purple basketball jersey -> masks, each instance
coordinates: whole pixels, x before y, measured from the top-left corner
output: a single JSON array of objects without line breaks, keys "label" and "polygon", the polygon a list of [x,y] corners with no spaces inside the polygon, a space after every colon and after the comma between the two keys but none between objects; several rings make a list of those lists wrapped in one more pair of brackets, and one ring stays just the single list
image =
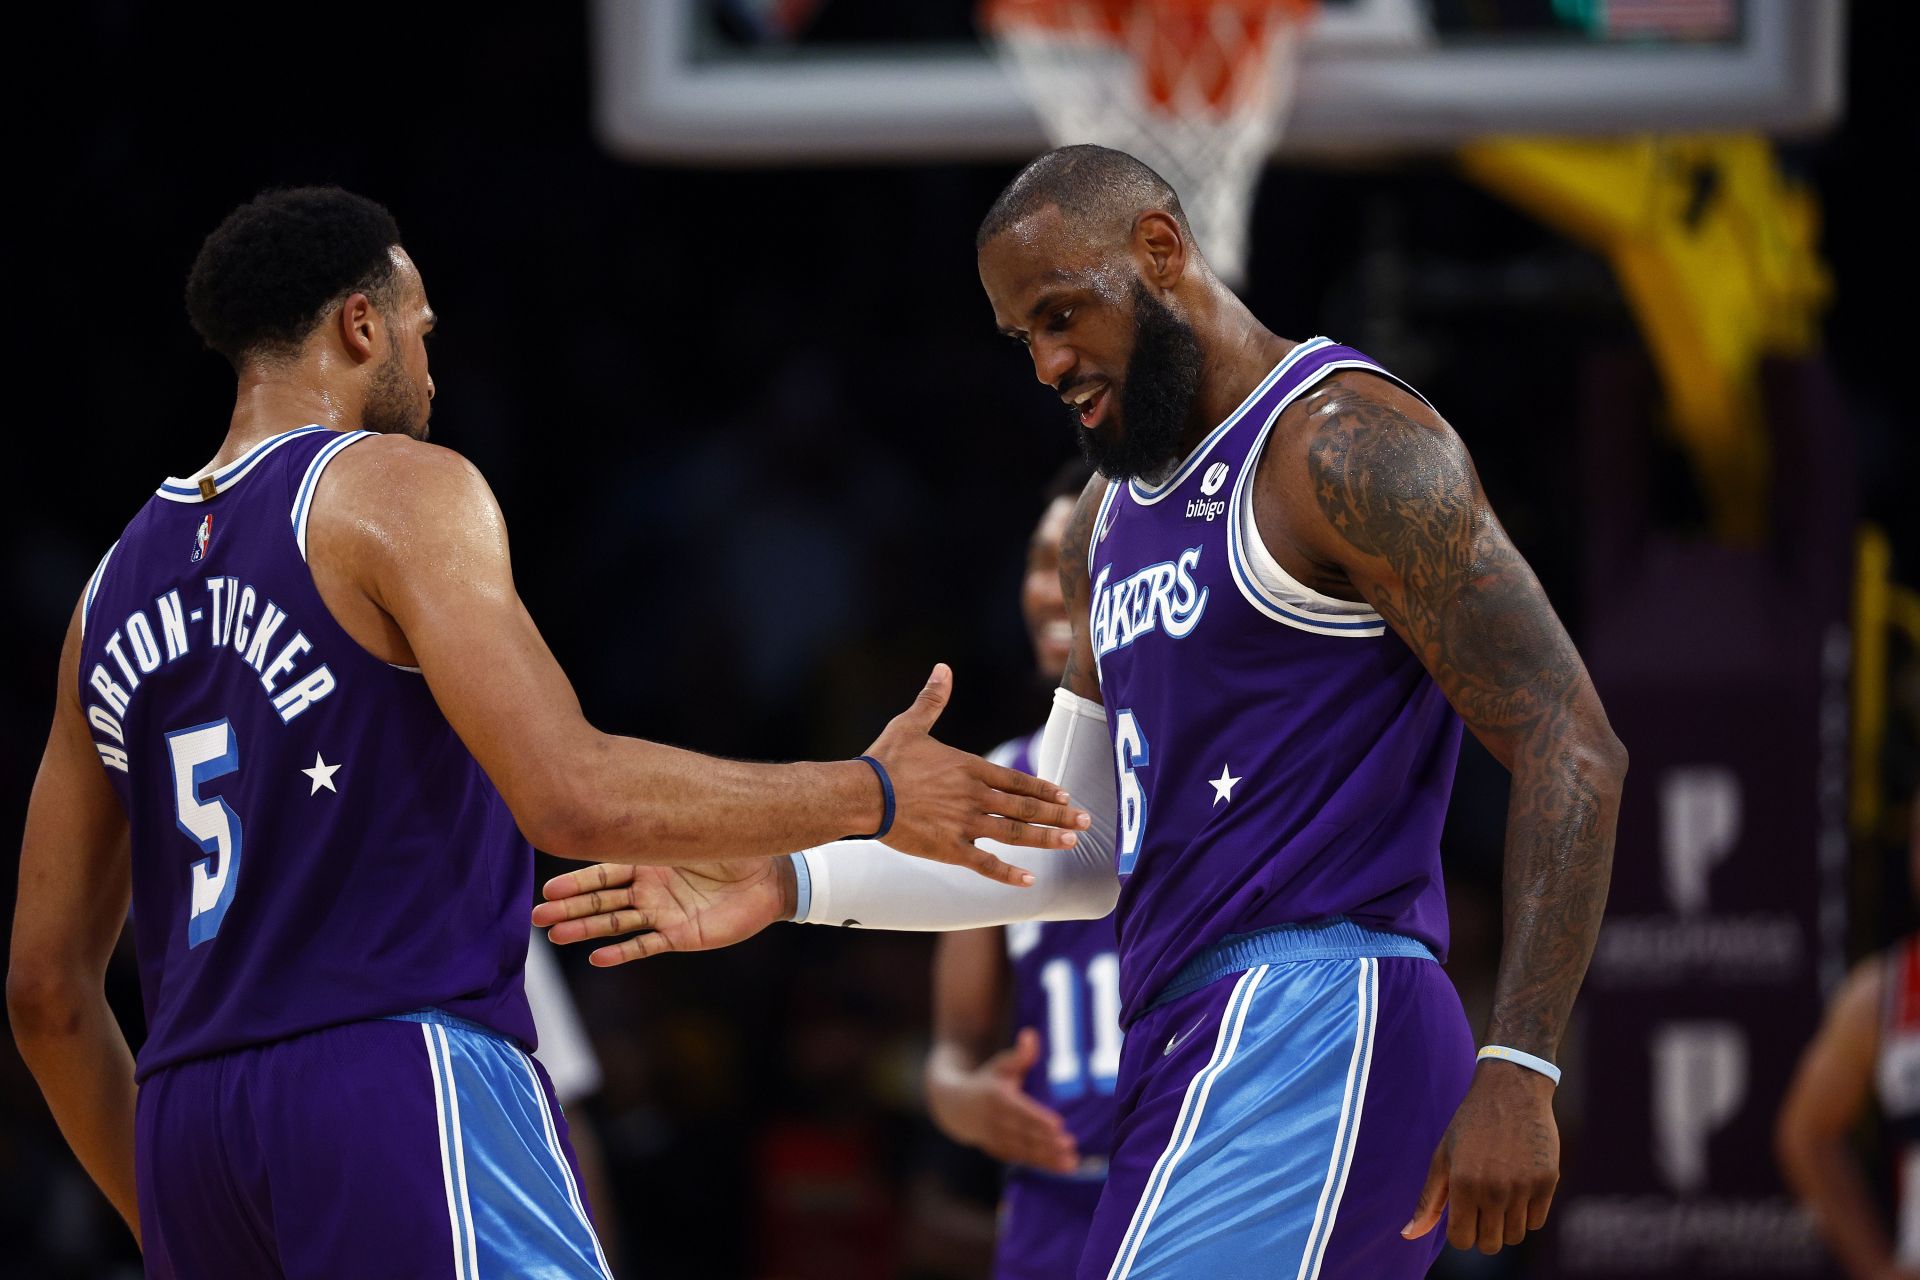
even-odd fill
[{"label": "purple basketball jersey", "polygon": [[1092,640],[1117,761],[1120,803],[1118,925],[1124,1024],[1131,1025],[1195,955],[1231,936],[1278,925],[1342,918],[1417,938],[1443,959],[1448,935],[1438,847],[1462,725],[1418,660],[1375,612],[1302,587],[1271,561],[1252,527],[1251,478],[1271,425],[1291,402],[1338,369],[1362,369],[1390,377],[1366,356],[1323,337],[1298,344],[1164,484],[1115,483],[1102,502],[1090,551]]},{"label": "purple basketball jersey", "polygon": [[202,481],[168,480],[135,517],[90,580],[84,601],[79,693],[104,767],[130,818],[134,928],[149,1037],[138,1058],[140,1078],[173,1063],[360,1020],[436,1007],[532,1046],[535,1034],[522,987],[533,857],[498,793],[446,721],[418,672],[389,665],[363,650],[335,621],[316,589],[305,559],[306,518],[323,467],[366,434],[307,427],[277,436]]}]

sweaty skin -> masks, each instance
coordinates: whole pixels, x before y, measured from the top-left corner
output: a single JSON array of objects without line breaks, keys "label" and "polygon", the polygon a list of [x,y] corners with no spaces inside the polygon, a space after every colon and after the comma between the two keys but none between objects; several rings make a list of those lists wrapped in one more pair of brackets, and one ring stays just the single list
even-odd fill
[{"label": "sweaty skin", "polygon": [[[342,450],[316,490],[307,547],[318,591],[345,631],[378,658],[420,669],[443,713],[501,793],[519,826],[534,844],[565,858],[671,862],[743,856],[764,875],[770,856],[879,827],[883,804],[874,773],[862,762],[755,764],[723,760],[595,730],[515,591],[504,522],[489,487],[462,457],[424,442],[433,389],[424,340],[436,321],[413,261],[393,246],[394,279],[379,301],[359,291],[336,302],[292,355],[243,363],[228,433],[205,475],[283,431],[312,422],[341,431],[372,424],[392,432]],[[133,1058],[105,1000],[102,979],[131,897],[128,818],[104,776],[77,694],[82,612],[76,607],[64,642],[52,729],[26,813],[7,992],[16,1042],[76,1155],[136,1234]],[[898,802],[891,846],[1019,885],[1031,878],[974,845],[981,836],[1033,848],[1069,848],[1086,819],[1057,788],[941,745],[927,735],[951,692],[951,673],[942,664],[909,708],[866,751],[890,770]]]},{"label": "sweaty skin", "polygon": [[[1603,909],[1626,759],[1576,651],[1533,575],[1488,505],[1463,442],[1431,408],[1381,378],[1357,371],[1336,374],[1281,414],[1255,473],[1255,516],[1260,536],[1285,570],[1317,591],[1372,605],[1420,659],[1469,727],[1513,775],[1506,848],[1504,944],[1487,1041],[1554,1059],[1592,949]],[[1070,395],[1090,378],[1118,386],[1126,369],[1129,320],[1112,306],[1103,263],[1126,259],[1158,299],[1196,331],[1207,363],[1185,440],[1169,471],[1295,344],[1269,333],[1192,253],[1177,219],[1159,210],[1142,211],[1118,244],[1078,233],[1050,205],[982,248],[979,267],[1001,331],[1028,346],[1039,380]],[[1508,1063],[1484,1061],[1431,1163],[1428,1181],[1403,1234],[1424,1236],[1450,1206],[1449,1242],[1491,1253],[1543,1226],[1558,1177],[1558,1139],[1547,1078]],[[1063,551],[1063,583],[1079,632],[1063,683],[1082,697],[1099,700],[1087,619],[1086,549],[1106,482],[1097,478],[1083,497]],[[1117,395],[1108,395],[1090,430],[1125,431]]]},{"label": "sweaty skin", "polygon": [[[1369,603],[1418,657],[1464,721],[1512,774],[1505,854],[1503,948],[1486,1041],[1554,1060],[1595,942],[1608,887],[1626,752],[1610,727],[1585,668],[1541,587],[1490,508],[1463,442],[1430,407],[1377,376],[1356,371],[1337,373],[1279,417],[1254,476],[1257,533],[1286,572],[1327,595]],[[1134,332],[1131,279],[1196,336],[1204,362],[1179,449],[1147,481],[1163,478],[1297,345],[1266,330],[1192,250],[1180,221],[1165,209],[1142,209],[1121,227],[1069,226],[1056,206],[1046,204],[982,245],[978,267],[1000,331],[1028,348],[1038,379],[1061,395],[1083,431],[1125,433],[1124,395]],[[1507,1061],[1479,1062],[1469,1089],[1431,1159],[1427,1181],[1402,1234],[1423,1237],[1447,1214],[1449,1242],[1491,1254],[1543,1226],[1559,1176],[1559,1142],[1549,1079]],[[554,879],[535,918],[559,943],[653,929],[593,953],[595,964],[617,964],[670,950],[727,945],[792,912],[779,863],[763,885],[735,874],[593,867]],[[1061,549],[1062,588],[1076,632],[1061,684],[1082,698],[1100,701],[1089,623],[1088,542],[1107,480],[1097,476],[1082,496]]]}]

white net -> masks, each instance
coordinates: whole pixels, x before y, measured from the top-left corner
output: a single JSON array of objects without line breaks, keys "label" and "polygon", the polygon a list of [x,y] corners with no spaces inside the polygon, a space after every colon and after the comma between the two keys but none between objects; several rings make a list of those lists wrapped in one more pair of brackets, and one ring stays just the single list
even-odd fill
[{"label": "white net", "polygon": [[1126,151],[1158,171],[1176,189],[1205,258],[1225,281],[1238,286],[1246,277],[1249,221],[1255,185],[1284,123],[1307,5],[1298,0],[992,0],[983,7],[983,23],[997,51],[1021,84],[1055,145],[1090,142]]}]

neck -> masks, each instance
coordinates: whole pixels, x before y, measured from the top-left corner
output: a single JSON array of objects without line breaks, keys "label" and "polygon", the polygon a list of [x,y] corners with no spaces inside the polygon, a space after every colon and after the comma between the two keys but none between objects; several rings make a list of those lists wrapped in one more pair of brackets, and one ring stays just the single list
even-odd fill
[{"label": "neck", "polygon": [[267,368],[253,363],[241,369],[228,431],[218,452],[202,471],[211,471],[239,458],[258,443],[286,431],[314,423],[340,431],[356,425],[361,415],[360,397],[345,391],[310,359],[290,365]]},{"label": "neck", "polygon": [[1169,461],[1156,482],[1173,472],[1246,398],[1296,343],[1271,333],[1226,285],[1210,277],[1194,302],[1186,308],[1186,319],[1193,327],[1203,355],[1203,368],[1193,413],[1181,437],[1177,455]]}]

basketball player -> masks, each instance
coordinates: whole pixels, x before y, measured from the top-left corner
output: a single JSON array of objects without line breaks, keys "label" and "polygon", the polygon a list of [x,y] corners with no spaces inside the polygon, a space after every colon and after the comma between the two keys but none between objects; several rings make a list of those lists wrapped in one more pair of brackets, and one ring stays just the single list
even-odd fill
[{"label": "basketball player", "polygon": [[[204,243],[186,288],[194,327],[238,372],[238,394],[226,438],[201,472],[161,483],[86,584],[63,647],[54,721],[27,815],[7,994],[19,1044],[72,1148],[143,1242],[151,1277],[604,1276],[549,1083],[527,1053],[535,1035],[522,985],[533,840],[561,856],[690,859],[744,850],[769,856],[840,834],[888,828],[901,849],[1020,880],[969,842],[988,830],[1037,847],[1071,843],[1074,817],[1057,789],[936,744],[927,735],[950,687],[944,667],[869,749],[870,762],[756,766],[596,732],[515,592],[501,515],[485,482],[460,456],[424,443],[433,388],[423,339],[436,323],[420,277],[384,208],[335,188],[270,192],[235,210]],[[136,1066],[107,1007],[101,977],[130,900],[149,1032]]]},{"label": "basketball player", "polygon": [[[1853,1280],[1920,1280],[1920,933],[1857,965],[1833,997],[1822,1026],[1805,1051],[1778,1118],[1776,1135],[1780,1166],[1788,1184],[1809,1212],[1832,1253]],[[1896,1223],[1891,1238],[1848,1142],[1872,1098],[1877,1098],[1896,1162]],[[1911,883],[1920,888],[1920,796],[1915,797],[1909,852]]]},{"label": "basketball player", "polygon": [[[1001,331],[1028,349],[1038,378],[1063,399],[1098,469],[1063,543],[1063,586],[1077,631],[1038,764],[1095,812],[1090,834],[1023,895],[884,856],[884,845],[807,852],[774,864],[585,870],[557,878],[537,916],[559,941],[651,928],[595,954],[599,965],[726,940],[780,918],[895,928],[955,928],[1054,912],[1102,914],[1117,890],[1123,1046],[1110,1173],[1079,1268],[1081,1278],[1280,1275],[1386,1280],[1424,1275],[1444,1236],[1490,1254],[1543,1226],[1559,1173],[1553,1062],[1602,917],[1625,760],[1579,657],[1533,575],[1489,507],[1463,442],[1427,401],[1364,355],[1322,337],[1296,343],[1269,332],[1207,267],[1172,189],[1132,156],[1081,145],[1050,152],[1023,169],[988,212],[977,241],[979,271]],[[1511,771],[1504,942],[1491,1022],[1479,1054],[1441,965],[1448,938],[1438,845],[1463,720]]]},{"label": "basketball player", "polygon": [[[1120,1047],[1118,969],[1113,922],[1101,920],[1023,921],[999,928],[945,932],[937,941],[934,965],[934,1041],[925,1072],[929,1112],[944,1134],[1008,1164],[994,1264],[996,1280],[1049,1280],[1073,1273],[1104,1181]],[[1030,541],[1021,605],[1039,672],[1047,682],[1057,684],[1071,650],[1072,630],[1059,584],[1059,544],[1090,473],[1077,459],[1050,489],[1050,501]],[[988,759],[1029,770],[1042,733],[1038,731],[1001,745]],[[1010,1013],[1018,1033],[1010,1048],[1001,1043]]]}]

